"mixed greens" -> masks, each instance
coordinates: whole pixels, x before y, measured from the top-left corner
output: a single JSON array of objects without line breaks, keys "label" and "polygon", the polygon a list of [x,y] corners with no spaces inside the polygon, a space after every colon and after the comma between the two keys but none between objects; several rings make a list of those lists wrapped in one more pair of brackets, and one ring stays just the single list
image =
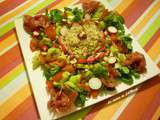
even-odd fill
[{"label": "mixed greens", "polygon": [[94,1],[82,3],[82,9],[76,7],[74,8],[70,8],[66,7],[62,10],[56,9],[49,11],[47,9],[45,15],[37,15],[33,17],[26,15],[24,17],[24,28],[32,37],[30,44],[30,49],[34,52],[33,63],[33,69],[41,68],[46,78],[47,89],[51,96],[48,105],[50,109],[59,112],[64,111],[70,108],[73,104],[79,107],[85,105],[85,101],[90,97],[95,98],[100,95],[102,91],[107,90],[114,90],[120,82],[130,85],[134,83],[134,79],[139,78],[141,73],[144,73],[146,70],[146,64],[144,56],[138,52],[133,52],[132,42],[132,38],[127,33],[126,35],[124,25],[125,21],[121,15],[114,11],[110,11],[103,6],[100,2]]}]

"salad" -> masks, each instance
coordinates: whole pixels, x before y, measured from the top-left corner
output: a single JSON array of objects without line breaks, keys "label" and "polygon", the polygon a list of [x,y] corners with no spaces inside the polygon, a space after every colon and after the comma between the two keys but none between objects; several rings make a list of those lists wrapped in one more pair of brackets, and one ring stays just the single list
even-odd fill
[{"label": "salad", "polygon": [[62,112],[67,110],[74,105],[78,107],[84,106],[87,99],[92,98],[96,99],[103,92],[109,90],[115,90],[117,85],[122,82],[129,85],[133,84],[134,80],[135,79],[139,78],[141,74],[146,72],[146,63],[145,59],[143,55],[137,51],[133,52],[132,43],[132,39],[129,34],[126,34],[124,26],[125,21],[122,16],[115,11],[110,11],[106,9],[104,5],[97,1],[90,1],[82,3],[82,8],[75,7],[71,8],[66,7],[62,10],[54,9],[50,11],[46,10],[46,13],[41,15],[37,15],[33,17],[28,15],[24,15],[24,28],[27,33],[31,35],[30,48],[34,55],[33,60],[33,69],[41,68],[46,79],[46,86],[48,92],[50,96],[50,100],[48,102],[48,107],[51,111]]}]

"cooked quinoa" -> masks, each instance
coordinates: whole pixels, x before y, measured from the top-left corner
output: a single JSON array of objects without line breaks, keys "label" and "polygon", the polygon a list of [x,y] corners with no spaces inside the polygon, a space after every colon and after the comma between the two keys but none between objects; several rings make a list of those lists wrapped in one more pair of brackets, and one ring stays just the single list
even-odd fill
[{"label": "cooked quinoa", "polygon": [[[66,47],[68,51],[72,51],[76,57],[80,57],[81,56],[86,57],[92,54],[92,53],[95,49],[97,47],[98,43],[101,39],[101,35],[100,31],[97,26],[96,26],[94,22],[88,22],[81,25],[77,24],[72,26],[69,30],[69,28],[65,28],[67,29],[66,32],[65,36],[62,37],[62,41],[63,43]],[[78,34],[82,33],[83,31],[86,35],[86,38],[84,39],[80,39],[78,36]]]}]

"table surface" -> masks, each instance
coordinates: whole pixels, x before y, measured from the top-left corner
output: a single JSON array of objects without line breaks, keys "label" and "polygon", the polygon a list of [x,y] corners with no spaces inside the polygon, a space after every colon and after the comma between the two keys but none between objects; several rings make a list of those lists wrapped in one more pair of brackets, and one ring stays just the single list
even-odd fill
[{"label": "table surface", "polygon": [[[24,61],[20,49],[15,30],[14,19],[18,18],[25,14],[33,15],[38,12],[43,12],[46,8],[50,9],[57,8],[61,8],[68,5],[76,1],[74,0],[0,0],[0,119],[7,120],[35,120],[39,119],[39,117],[35,104],[33,96],[32,91],[28,82],[26,71],[24,65]],[[95,105],[70,115],[61,120],[78,120],[82,119],[87,120],[138,120],[157,120],[160,116],[160,76],[156,76],[141,86],[138,92],[109,105],[104,101]],[[160,0],[103,0],[107,6],[118,11],[122,15],[124,16],[127,26],[131,31],[139,43],[145,50],[154,62],[160,67],[160,4]],[[79,0],[81,2],[85,0]]]}]

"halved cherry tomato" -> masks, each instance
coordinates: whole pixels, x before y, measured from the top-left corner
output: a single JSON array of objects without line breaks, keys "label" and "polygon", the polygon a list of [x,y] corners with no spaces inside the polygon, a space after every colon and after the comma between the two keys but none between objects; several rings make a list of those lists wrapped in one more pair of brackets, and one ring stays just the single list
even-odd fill
[{"label": "halved cherry tomato", "polygon": [[32,51],[32,52],[36,50],[37,50],[38,46],[38,41],[37,41],[33,39],[32,39],[30,43],[30,48]]},{"label": "halved cherry tomato", "polygon": [[105,45],[103,45],[98,49],[93,52],[95,53],[100,52],[105,50],[106,46],[105,48]]},{"label": "halved cherry tomato", "polygon": [[87,58],[87,63],[93,63],[95,60],[96,59],[92,56],[91,56]]},{"label": "halved cherry tomato", "polygon": [[54,39],[55,41],[56,37],[56,31],[53,25],[49,25],[49,26],[45,28],[45,33],[50,39]]},{"label": "halved cherry tomato", "polygon": [[83,58],[79,58],[77,62],[77,63],[82,64],[83,63],[87,63],[87,59]]},{"label": "halved cherry tomato", "polygon": [[55,40],[53,43],[53,47],[52,45],[53,48],[57,48],[57,45]]},{"label": "halved cherry tomato", "polygon": [[92,90],[90,96],[91,94],[92,98],[97,98],[97,97],[100,92],[100,90]]},{"label": "halved cherry tomato", "polygon": [[101,53],[96,56],[95,55],[95,60],[98,60],[104,57],[105,55],[105,53],[103,52]]},{"label": "halved cherry tomato", "polygon": [[47,89],[50,90],[54,87],[53,86],[52,81],[47,80],[46,83],[47,85]]},{"label": "halved cherry tomato", "polygon": [[45,52],[48,50],[48,46],[47,45],[43,45],[39,47],[41,48],[40,49]]},{"label": "halved cherry tomato", "polygon": [[61,41],[61,37],[59,35],[58,40],[59,45],[60,44],[61,48],[65,54],[66,52],[67,54],[67,50]]}]

